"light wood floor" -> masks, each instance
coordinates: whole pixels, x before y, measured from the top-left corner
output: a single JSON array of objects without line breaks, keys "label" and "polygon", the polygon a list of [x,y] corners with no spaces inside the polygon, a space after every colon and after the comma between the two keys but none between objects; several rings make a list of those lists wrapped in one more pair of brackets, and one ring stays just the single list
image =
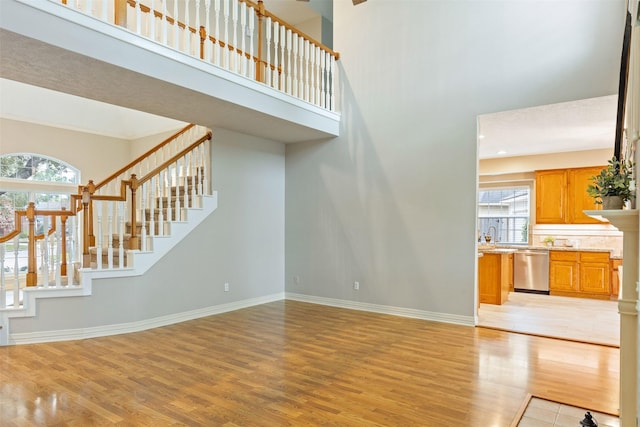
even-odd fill
[{"label": "light wood floor", "polygon": [[502,305],[481,304],[478,313],[478,325],[512,331],[544,336],[619,347],[620,338],[618,302],[611,300],[600,300],[511,292],[506,303]]},{"label": "light wood floor", "polygon": [[524,335],[495,330],[438,323],[290,301],[281,301],[138,333],[77,341],[0,348],[0,426],[76,426],[105,425],[147,426],[185,425],[192,426],[453,426],[470,425],[509,426],[527,394],[603,412],[618,412],[619,349]]}]

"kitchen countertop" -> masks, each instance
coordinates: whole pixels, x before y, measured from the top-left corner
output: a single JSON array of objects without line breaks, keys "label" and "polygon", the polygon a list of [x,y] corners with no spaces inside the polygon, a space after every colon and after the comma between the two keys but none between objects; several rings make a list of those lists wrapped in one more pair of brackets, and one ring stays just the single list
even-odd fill
[{"label": "kitchen countertop", "polygon": [[565,246],[531,246],[509,245],[501,245],[478,245],[478,252],[489,253],[514,253],[520,250],[530,249],[556,251],[569,251],[592,252],[609,252],[612,259],[622,259],[621,254],[615,254],[613,249],[597,248],[589,248]]}]

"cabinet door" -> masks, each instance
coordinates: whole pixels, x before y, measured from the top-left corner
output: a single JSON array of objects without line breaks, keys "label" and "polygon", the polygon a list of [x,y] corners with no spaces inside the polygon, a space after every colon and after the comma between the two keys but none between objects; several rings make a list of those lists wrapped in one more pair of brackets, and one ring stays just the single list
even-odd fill
[{"label": "cabinet door", "polygon": [[550,291],[575,292],[579,292],[578,279],[578,263],[571,261],[550,261],[550,272],[549,285]]},{"label": "cabinet door", "polygon": [[580,259],[580,292],[593,294],[610,295],[610,290],[609,253],[592,253],[586,252],[581,254]]},{"label": "cabinet door", "polygon": [[565,209],[567,202],[567,175],[566,170],[546,170],[546,171],[536,171],[536,223],[541,224],[557,224],[566,222],[566,216]]},{"label": "cabinet door", "polygon": [[600,173],[603,167],[590,167],[591,168],[568,169],[568,191],[567,222],[570,223],[582,224],[601,223],[599,220],[589,217],[582,212],[585,210],[600,210],[602,205],[596,204],[593,198],[587,194],[586,189],[591,182],[591,177]]},{"label": "cabinet door", "polygon": [[479,298],[479,303],[500,304],[500,282],[502,266],[501,257],[499,254],[488,254],[486,253],[478,259],[478,276]]},{"label": "cabinet door", "polygon": [[567,292],[579,292],[579,259],[578,252],[574,251],[550,251],[550,270],[549,285],[550,291]]}]

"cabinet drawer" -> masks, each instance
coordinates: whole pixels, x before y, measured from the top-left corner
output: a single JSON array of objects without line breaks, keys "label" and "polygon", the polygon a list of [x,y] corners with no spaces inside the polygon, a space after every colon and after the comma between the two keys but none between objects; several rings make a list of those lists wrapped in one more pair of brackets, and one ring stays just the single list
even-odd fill
[{"label": "cabinet drawer", "polygon": [[570,251],[552,251],[554,250],[550,251],[550,260],[555,261],[572,261],[577,262],[578,260],[578,252]]},{"label": "cabinet drawer", "polygon": [[580,252],[580,262],[602,262],[609,263],[610,254],[609,252]]}]

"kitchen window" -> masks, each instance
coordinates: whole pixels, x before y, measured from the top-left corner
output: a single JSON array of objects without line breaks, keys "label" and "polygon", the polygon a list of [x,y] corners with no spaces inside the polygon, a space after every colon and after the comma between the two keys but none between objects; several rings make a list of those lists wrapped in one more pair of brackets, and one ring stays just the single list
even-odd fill
[{"label": "kitchen window", "polygon": [[478,242],[486,243],[485,236],[490,236],[491,243],[508,244],[528,244],[530,208],[530,197],[531,191],[529,186],[515,186],[499,188],[480,189],[478,195]]}]

